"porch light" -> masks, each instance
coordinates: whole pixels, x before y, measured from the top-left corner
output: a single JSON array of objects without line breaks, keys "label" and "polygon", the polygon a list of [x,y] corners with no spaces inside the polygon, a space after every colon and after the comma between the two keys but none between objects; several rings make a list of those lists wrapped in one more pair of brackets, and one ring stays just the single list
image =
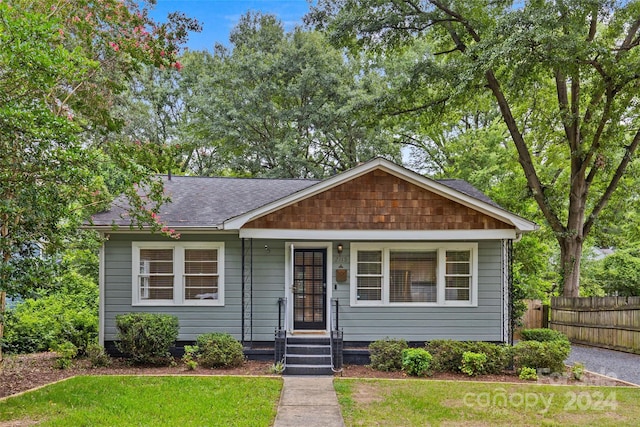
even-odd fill
[{"label": "porch light", "polygon": [[343,244],[341,243],[340,242],[337,246],[337,250],[338,254],[341,254],[343,251]]}]

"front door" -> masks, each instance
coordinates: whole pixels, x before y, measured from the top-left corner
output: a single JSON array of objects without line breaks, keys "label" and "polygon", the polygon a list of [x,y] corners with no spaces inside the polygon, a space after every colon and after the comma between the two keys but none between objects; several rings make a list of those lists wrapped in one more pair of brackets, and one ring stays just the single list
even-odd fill
[{"label": "front door", "polygon": [[326,330],[326,324],[326,277],[326,249],[294,249],[293,276],[294,280],[293,287],[293,306],[294,330]]}]

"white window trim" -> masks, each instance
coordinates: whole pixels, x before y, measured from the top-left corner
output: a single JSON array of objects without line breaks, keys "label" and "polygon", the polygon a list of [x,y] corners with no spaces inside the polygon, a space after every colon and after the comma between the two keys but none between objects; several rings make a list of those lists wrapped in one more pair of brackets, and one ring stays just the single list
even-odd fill
[{"label": "white window trim", "polygon": [[[132,306],[224,306],[224,272],[225,268],[224,255],[224,242],[132,242]],[[141,300],[139,296],[139,277],[140,249],[173,249],[174,283],[174,292],[172,300]],[[218,253],[218,300],[185,300],[184,295],[184,269],[185,249],[217,249]]]},{"label": "white window trim", "polygon": [[[350,249],[350,307],[435,307],[448,306],[477,307],[478,302],[478,244],[461,242],[451,243],[406,243],[376,242],[358,243],[352,242]],[[390,277],[390,251],[399,250],[437,251],[438,256],[437,273],[437,302],[395,303],[389,301]],[[358,301],[357,296],[357,253],[361,250],[373,250],[382,251],[383,261],[382,296],[381,301]],[[471,252],[470,262],[471,280],[469,301],[445,301],[445,263],[447,250],[463,250]]]}]

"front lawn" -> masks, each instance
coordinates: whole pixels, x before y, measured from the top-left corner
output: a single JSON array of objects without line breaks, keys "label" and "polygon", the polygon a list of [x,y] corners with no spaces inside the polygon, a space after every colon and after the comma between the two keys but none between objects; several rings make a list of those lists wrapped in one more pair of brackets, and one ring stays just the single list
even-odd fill
[{"label": "front lawn", "polygon": [[577,425],[620,426],[624,425],[635,426],[640,418],[640,388],[618,387],[553,386],[549,385],[409,380],[336,379],[334,383],[345,421],[347,426],[374,426],[477,425],[556,425],[560,426]]},{"label": "front lawn", "polygon": [[282,385],[281,378],[238,377],[167,376],[163,377],[143,376],[85,376],[74,378],[22,395],[0,401],[0,425],[4,421],[40,422],[46,426],[90,425],[95,426],[125,426],[129,425],[144,426],[171,425],[180,426],[224,425],[243,426],[269,426],[275,418]]}]

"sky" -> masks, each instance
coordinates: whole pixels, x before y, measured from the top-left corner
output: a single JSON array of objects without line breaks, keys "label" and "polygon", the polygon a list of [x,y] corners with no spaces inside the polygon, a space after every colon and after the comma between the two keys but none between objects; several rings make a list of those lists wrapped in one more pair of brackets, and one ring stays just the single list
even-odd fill
[{"label": "sky", "polygon": [[198,19],[203,28],[202,33],[191,33],[187,47],[191,50],[212,50],[215,43],[228,44],[230,30],[237,24],[241,15],[245,14],[248,10],[265,12],[276,15],[283,23],[285,30],[291,30],[297,25],[302,25],[302,18],[309,10],[308,0],[157,0],[157,4],[151,15],[156,21],[164,21],[168,13],[175,11],[184,12],[187,16]]}]

